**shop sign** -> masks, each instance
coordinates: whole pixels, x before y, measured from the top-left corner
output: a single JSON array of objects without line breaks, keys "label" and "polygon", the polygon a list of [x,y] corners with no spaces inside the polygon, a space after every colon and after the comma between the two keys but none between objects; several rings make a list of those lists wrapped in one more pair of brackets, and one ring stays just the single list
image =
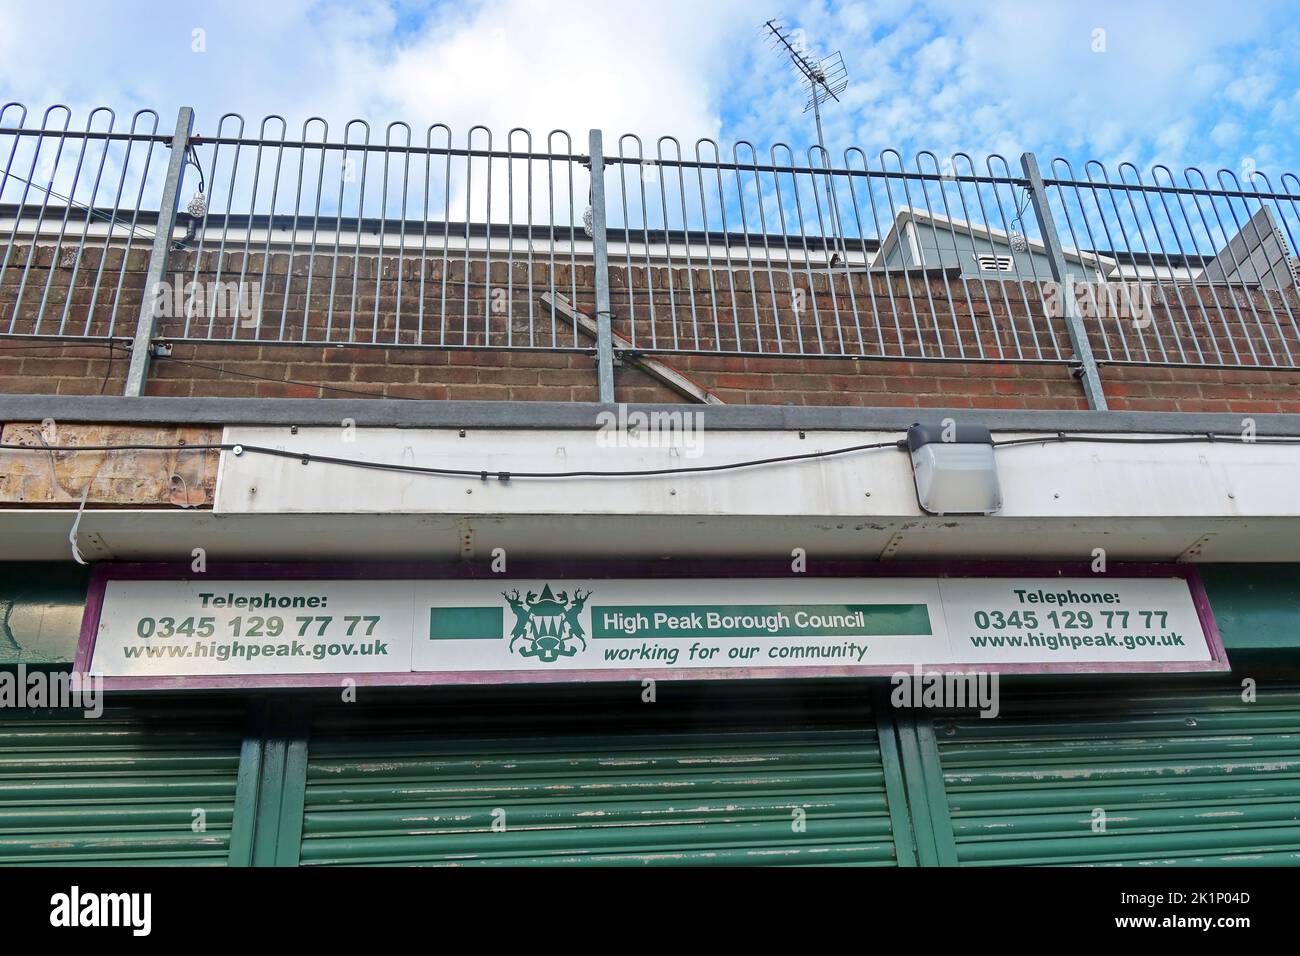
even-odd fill
[{"label": "shop sign", "polygon": [[1199,581],[1187,572],[1126,577],[960,576],[838,577],[570,578],[560,574],[505,580],[408,577],[380,580],[323,576],[290,580],[243,576],[178,577],[109,568],[93,586],[77,664],[124,686],[327,686],[351,679],[364,683],[449,683],[692,677],[844,676],[889,673],[918,666],[997,671],[1195,671],[1227,667]]}]

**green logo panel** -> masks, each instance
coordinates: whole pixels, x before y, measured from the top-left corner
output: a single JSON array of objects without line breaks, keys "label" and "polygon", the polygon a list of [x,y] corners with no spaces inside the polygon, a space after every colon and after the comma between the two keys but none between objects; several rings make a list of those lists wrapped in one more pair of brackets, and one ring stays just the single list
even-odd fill
[{"label": "green logo panel", "polygon": [[430,624],[429,639],[434,640],[500,640],[503,635],[503,609],[498,607],[431,607],[430,612]]}]

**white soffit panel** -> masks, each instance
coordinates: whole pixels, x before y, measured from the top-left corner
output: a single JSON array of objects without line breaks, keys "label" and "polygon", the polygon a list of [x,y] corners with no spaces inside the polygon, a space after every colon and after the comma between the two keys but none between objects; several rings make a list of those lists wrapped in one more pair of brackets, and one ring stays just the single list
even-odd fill
[{"label": "white soffit panel", "polygon": [[[1300,518],[1261,521],[1191,518],[1123,521],[1003,518],[944,518],[813,522],[801,517],[770,518],[629,516],[569,516],[253,515],[219,516],[208,513],[151,510],[86,512],[78,531],[79,548],[89,560],[191,561],[193,548],[204,548],[209,560],[367,560],[488,561],[494,548],[504,548],[511,559],[744,557],[789,560],[792,548],[804,548],[810,561],[943,558],[1089,560],[1093,548],[1104,547],[1110,560],[1187,560],[1197,562],[1300,561]],[[0,511],[0,538],[5,542],[6,560],[70,561],[68,534],[74,515],[67,511]]]}]

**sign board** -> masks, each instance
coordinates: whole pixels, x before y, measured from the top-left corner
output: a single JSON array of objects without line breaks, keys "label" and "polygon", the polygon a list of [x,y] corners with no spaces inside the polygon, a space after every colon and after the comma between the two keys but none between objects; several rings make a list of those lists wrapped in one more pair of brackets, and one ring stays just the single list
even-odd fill
[{"label": "sign board", "polygon": [[1181,574],[1131,576],[995,576],[605,578],[544,576],[463,580],[409,575],[384,579],[339,578],[335,573],[289,579],[220,574],[184,578],[110,567],[96,581],[84,624],[77,665],[125,687],[336,686],[346,679],[373,684],[493,683],[661,678],[845,676],[893,673],[913,667],[1033,672],[1222,670],[1227,666],[1198,579]]}]

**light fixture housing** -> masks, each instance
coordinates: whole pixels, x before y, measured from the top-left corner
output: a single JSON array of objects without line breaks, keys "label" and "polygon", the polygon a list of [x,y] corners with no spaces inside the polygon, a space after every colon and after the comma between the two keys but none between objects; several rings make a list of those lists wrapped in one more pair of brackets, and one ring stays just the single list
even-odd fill
[{"label": "light fixture housing", "polygon": [[995,459],[992,435],[988,428],[976,425],[956,425],[951,423],[944,426],[911,425],[904,443],[911,457],[918,502],[922,510],[931,515],[989,515],[997,513],[1003,506]]}]

